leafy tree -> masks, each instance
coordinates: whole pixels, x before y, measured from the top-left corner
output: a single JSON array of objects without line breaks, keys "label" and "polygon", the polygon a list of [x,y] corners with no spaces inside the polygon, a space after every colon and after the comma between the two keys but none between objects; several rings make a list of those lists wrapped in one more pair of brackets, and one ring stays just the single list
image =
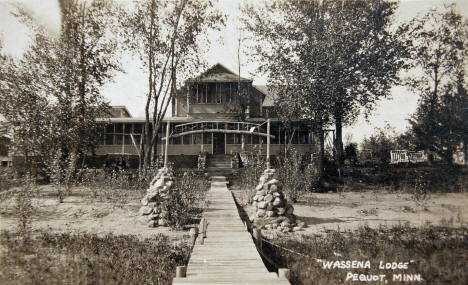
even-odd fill
[{"label": "leafy tree", "polygon": [[110,36],[110,30],[113,26],[112,2],[104,0],[82,1],[59,1],[62,15],[60,34],[52,35],[36,22],[30,14],[19,6],[17,16],[34,31],[34,38],[31,46],[19,60],[10,58],[2,72],[0,87],[0,113],[14,125],[14,143],[16,150],[27,156],[33,156],[41,160],[49,170],[58,169],[65,174],[50,173],[52,177],[60,177],[58,183],[69,183],[73,177],[77,164],[78,158],[93,150],[99,136],[97,117],[103,115],[109,106],[99,92],[102,86],[112,78],[119,65],[116,57],[117,45],[115,38]]},{"label": "leafy tree", "polygon": [[321,158],[324,152],[324,140],[323,129],[327,124],[335,122],[337,135],[336,147],[340,164],[343,157],[342,134],[342,124],[350,123],[358,115],[360,106],[364,106],[367,111],[371,110],[379,99],[388,95],[390,86],[398,81],[397,71],[403,66],[404,48],[397,39],[397,34],[388,30],[396,5],[382,1],[344,1],[326,0],[320,1],[276,1],[272,3],[264,3],[261,7],[246,6],[244,10],[247,16],[244,20],[247,30],[253,33],[259,41],[255,48],[261,62],[259,70],[269,75],[269,83],[278,93],[277,104],[282,114],[298,114],[294,117],[307,119],[315,124],[321,146]]},{"label": "leafy tree", "polygon": [[138,55],[143,64],[143,68],[148,77],[145,110],[145,117],[144,142],[140,159],[140,166],[145,171],[149,167],[157,149],[158,134],[161,127],[162,121],[170,104],[182,82],[203,66],[201,54],[204,48],[208,46],[207,30],[211,28],[217,29],[224,21],[223,17],[214,9],[212,0],[180,1],[167,1],[145,0],[134,2],[135,9],[129,13],[122,12],[122,25],[126,44],[132,52]]},{"label": "leafy tree", "polygon": [[373,158],[380,165],[385,165],[389,164],[390,160],[390,151],[393,150],[398,149],[398,145],[396,143],[396,134],[394,130],[387,124],[384,128],[376,128],[373,134],[369,138],[365,137],[361,143],[361,149],[370,150]]},{"label": "leafy tree", "polygon": [[454,11],[454,5],[450,5],[443,11],[430,10],[426,15],[412,20],[406,27],[408,31],[408,42],[411,46],[413,65],[415,71],[408,76],[407,83],[412,90],[420,96],[418,109],[411,117],[410,122],[416,138],[417,147],[439,154],[449,164],[453,163],[453,153],[462,141],[467,144],[468,117],[465,109],[468,105],[468,96],[466,91],[465,72],[466,65],[468,25],[467,21]]},{"label": "leafy tree", "polygon": [[345,154],[345,158],[350,160],[354,165],[357,159],[357,144],[355,143],[350,143],[346,145],[344,149]]}]

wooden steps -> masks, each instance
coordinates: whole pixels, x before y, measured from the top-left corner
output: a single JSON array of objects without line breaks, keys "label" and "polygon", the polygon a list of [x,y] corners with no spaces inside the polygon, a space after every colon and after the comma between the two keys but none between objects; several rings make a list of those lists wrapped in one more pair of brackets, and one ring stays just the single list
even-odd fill
[{"label": "wooden steps", "polygon": [[208,192],[209,208],[202,214],[208,223],[206,237],[203,245],[199,243],[199,237],[193,249],[187,268],[186,278],[173,278],[173,285],[181,284],[220,285],[248,284],[255,285],[267,284],[276,285],[290,285],[289,280],[278,278],[276,273],[269,272],[264,265],[250,234],[246,229],[240,217],[231,192],[227,189],[225,176],[213,176],[210,191]]}]

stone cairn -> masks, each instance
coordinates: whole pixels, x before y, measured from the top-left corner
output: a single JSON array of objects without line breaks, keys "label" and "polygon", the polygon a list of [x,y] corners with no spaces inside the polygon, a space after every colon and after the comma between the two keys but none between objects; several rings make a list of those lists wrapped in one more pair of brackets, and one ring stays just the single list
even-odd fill
[{"label": "stone cairn", "polygon": [[174,178],[172,171],[168,168],[161,168],[151,182],[146,195],[141,201],[142,206],[139,211],[139,221],[146,224],[150,227],[167,226],[168,222],[167,220],[168,212],[164,202],[168,199],[168,193],[173,186]]},{"label": "stone cairn", "polygon": [[255,211],[254,222],[254,226],[261,229],[270,230],[283,233],[300,230],[305,226],[304,222],[298,221],[293,213],[294,209],[292,205],[288,203],[282,191],[282,187],[279,181],[274,178],[275,170],[273,169],[266,169],[263,173],[256,188],[256,194],[253,198],[253,204]]}]

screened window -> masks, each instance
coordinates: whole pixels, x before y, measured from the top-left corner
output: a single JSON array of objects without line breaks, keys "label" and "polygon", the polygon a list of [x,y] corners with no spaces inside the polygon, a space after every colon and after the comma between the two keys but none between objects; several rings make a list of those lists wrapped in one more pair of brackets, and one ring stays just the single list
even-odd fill
[{"label": "screened window", "polygon": [[229,144],[234,144],[234,134],[227,134],[226,137],[226,143]]},{"label": "screened window", "polygon": [[116,146],[117,145],[121,145],[123,141],[123,135],[118,134],[114,136],[116,137],[114,138]]},{"label": "screened window", "polygon": [[106,133],[113,133],[114,131],[114,125],[112,124],[108,124],[110,125],[106,125],[105,130]]},{"label": "screened window", "polygon": [[192,135],[186,135],[184,136],[183,137],[183,144],[192,144]]},{"label": "screened window", "polygon": [[212,134],[210,133],[204,133],[203,136],[204,144],[212,144]]},{"label": "screened window", "polygon": [[124,126],[124,132],[127,134],[132,133],[132,124],[126,123]]},{"label": "screened window", "polygon": [[119,124],[115,124],[115,131],[113,132],[118,133],[123,133],[123,124],[121,123],[117,123]]},{"label": "screened window", "polygon": [[182,140],[181,137],[173,137],[175,138],[171,138],[170,141],[171,144],[181,144]]},{"label": "screened window", "polygon": [[113,137],[115,137],[111,134],[106,134],[105,137],[105,145],[111,145],[115,144],[113,142]]},{"label": "screened window", "polygon": [[252,135],[252,144],[258,144],[260,143],[259,136],[255,135]]},{"label": "screened window", "polygon": [[276,136],[275,137],[270,139],[272,144],[278,144],[279,142],[279,132],[277,131],[273,132],[272,131],[272,135]]},{"label": "screened window", "polygon": [[143,126],[143,124],[134,124],[133,127],[133,132],[139,134],[143,133],[142,132]]},{"label": "screened window", "polygon": [[201,138],[202,140],[202,135],[200,134],[193,134],[193,144],[200,144],[202,143]]},{"label": "screened window", "polygon": [[124,144],[129,145],[133,144],[130,135],[124,135]]},{"label": "screened window", "polygon": [[252,144],[252,135],[244,135],[244,143],[247,144]]},{"label": "screened window", "polygon": [[298,133],[299,137],[299,144],[308,144],[308,132],[306,131],[301,131]]},{"label": "screened window", "polygon": [[293,131],[293,135],[291,143],[294,144],[298,144],[298,140],[299,142],[298,138],[299,134],[297,130],[294,132]]}]

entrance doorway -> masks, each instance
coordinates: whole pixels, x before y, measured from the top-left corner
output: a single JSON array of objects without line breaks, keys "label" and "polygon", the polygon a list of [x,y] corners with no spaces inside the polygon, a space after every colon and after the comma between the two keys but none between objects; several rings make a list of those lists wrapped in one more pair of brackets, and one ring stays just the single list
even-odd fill
[{"label": "entrance doorway", "polygon": [[225,154],[225,134],[223,133],[213,133],[213,154]]}]

